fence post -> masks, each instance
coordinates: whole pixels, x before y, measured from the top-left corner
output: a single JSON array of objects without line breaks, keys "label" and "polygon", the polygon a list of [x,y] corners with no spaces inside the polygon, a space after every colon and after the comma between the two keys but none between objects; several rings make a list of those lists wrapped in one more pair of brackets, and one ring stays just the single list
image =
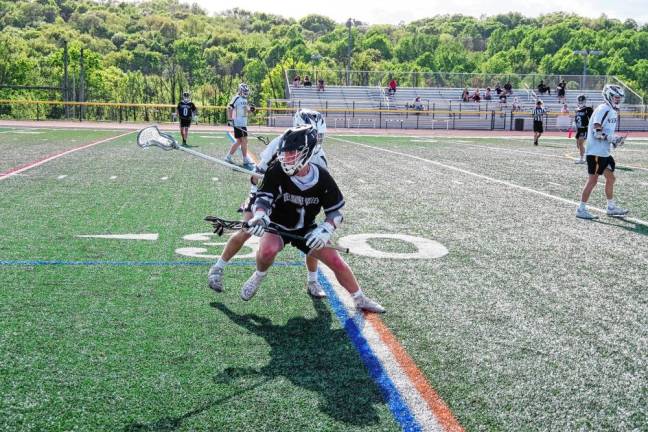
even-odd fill
[{"label": "fence post", "polygon": [[356,117],[355,116],[355,101],[356,100],[352,101],[352,118]]},{"label": "fence post", "polygon": [[383,100],[379,101],[379,125],[382,125],[382,101]]},{"label": "fence post", "polygon": [[495,110],[491,111],[491,130],[494,130],[495,126]]},{"label": "fence post", "polygon": [[510,131],[514,130],[513,129],[513,112],[511,109],[510,118],[510,123],[509,128],[510,126]]}]

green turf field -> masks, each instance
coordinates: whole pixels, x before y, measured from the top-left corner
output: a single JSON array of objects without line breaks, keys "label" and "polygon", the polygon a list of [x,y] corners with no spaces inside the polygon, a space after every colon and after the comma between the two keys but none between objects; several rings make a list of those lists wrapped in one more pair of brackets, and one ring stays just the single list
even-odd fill
[{"label": "green turf field", "polygon": [[[67,155],[0,182],[0,233],[0,430],[248,431],[399,430],[399,426],[327,301],[313,301],[306,295],[300,255],[293,250],[284,251],[256,297],[246,304],[239,299],[240,286],[253,270],[249,257],[226,269],[226,291],[218,296],[206,287],[206,273],[223,240],[196,236],[210,231],[203,218],[210,213],[233,220],[250,184],[245,176],[178,151],[140,150],[133,134]],[[529,140],[488,138],[330,136],[325,145],[332,172],[346,197],[345,222],[336,237],[365,233],[400,233],[437,240],[450,251],[445,257],[427,260],[394,260],[351,255],[347,258],[365,291],[388,308],[384,319],[466,430],[548,431],[579,430],[648,430],[648,346],[648,225],[604,217],[595,223],[574,218],[578,198],[586,177],[586,167],[572,163],[576,153],[573,140],[543,139],[536,149]],[[5,130],[0,135],[0,172],[53,154],[122,133],[113,131]],[[617,153],[617,201],[641,222],[648,221],[648,141],[630,141]],[[197,150],[220,158],[229,146],[224,134],[193,132],[190,141]],[[82,234],[159,234],[155,241],[85,238]],[[369,244],[381,251],[413,252],[411,243],[374,239]],[[604,208],[603,179],[590,199],[593,206]],[[195,257],[177,253],[194,247]],[[257,154],[262,148],[256,140],[250,140]]]}]

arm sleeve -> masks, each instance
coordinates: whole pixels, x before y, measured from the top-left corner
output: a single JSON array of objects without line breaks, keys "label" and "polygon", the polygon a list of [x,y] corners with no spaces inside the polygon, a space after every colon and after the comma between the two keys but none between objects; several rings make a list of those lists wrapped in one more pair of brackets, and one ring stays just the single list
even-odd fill
[{"label": "arm sleeve", "polygon": [[323,189],[322,207],[327,217],[331,215],[333,217],[344,207],[345,203],[342,193],[334,180],[326,170],[320,168],[320,175],[322,179]]},{"label": "arm sleeve", "polygon": [[[260,184],[257,185],[257,191],[253,211],[257,209],[261,209],[265,210],[266,214],[270,215],[272,207],[272,204],[279,192],[279,181],[281,173],[281,168],[275,165],[273,168],[266,172]],[[278,167],[279,171],[276,171]]]}]

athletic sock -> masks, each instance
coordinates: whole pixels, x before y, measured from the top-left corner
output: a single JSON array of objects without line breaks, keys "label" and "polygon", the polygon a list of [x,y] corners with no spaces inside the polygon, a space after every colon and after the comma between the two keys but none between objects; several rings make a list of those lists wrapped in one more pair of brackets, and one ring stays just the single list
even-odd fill
[{"label": "athletic sock", "polygon": [[582,201],[581,201],[579,206],[579,210],[586,210],[586,203]]},{"label": "athletic sock", "polygon": [[261,272],[257,270],[258,271],[255,271],[254,275],[258,280],[262,279],[266,276],[267,272],[268,271]]},{"label": "athletic sock", "polygon": [[352,298],[355,300],[356,300],[362,297],[363,295],[362,289],[359,288],[356,292],[352,294]]},{"label": "athletic sock", "polygon": [[608,201],[607,199],[607,207],[610,208],[614,208],[616,206],[614,201],[613,199],[609,199]]},{"label": "athletic sock", "polygon": [[223,269],[228,263],[228,261],[226,261],[221,258],[219,258],[219,259],[215,265],[215,268],[219,269]]},{"label": "athletic sock", "polygon": [[314,272],[308,271],[308,282],[313,282],[317,281],[317,276],[318,272],[316,271]]}]

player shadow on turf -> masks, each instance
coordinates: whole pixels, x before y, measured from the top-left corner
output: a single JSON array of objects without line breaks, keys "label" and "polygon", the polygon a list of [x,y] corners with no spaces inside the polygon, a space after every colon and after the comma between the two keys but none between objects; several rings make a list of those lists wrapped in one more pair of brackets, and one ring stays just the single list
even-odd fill
[{"label": "player shadow on turf", "polygon": [[283,325],[274,325],[270,319],[253,314],[240,315],[230,309],[224,304],[213,302],[210,305],[224,313],[234,323],[265,339],[271,350],[269,363],[259,370],[248,368],[228,368],[215,377],[216,382],[230,382],[240,377],[258,376],[264,378],[264,382],[279,378],[285,378],[295,385],[318,394],[319,406],[321,412],[336,420],[349,424],[365,426],[376,424],[380,421],[374,405],[385,403],[378,389],[371,379],[357,352],[351,344],[344,329],[332,329],[333,322],[331,312],[323,300],[312,299],[317,316],[311,319],[303,317],[292,317]]},{"label": "player shadow on turf", "polygon": [[648,236],[648,227],[626,220],[622,218],[614,218],[615,223],[605,221],[601,219],[596,219],[592,221],[595,223],[606,225],[619,228],[635,233],[646,236]]}]

